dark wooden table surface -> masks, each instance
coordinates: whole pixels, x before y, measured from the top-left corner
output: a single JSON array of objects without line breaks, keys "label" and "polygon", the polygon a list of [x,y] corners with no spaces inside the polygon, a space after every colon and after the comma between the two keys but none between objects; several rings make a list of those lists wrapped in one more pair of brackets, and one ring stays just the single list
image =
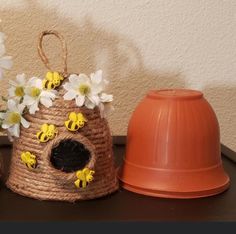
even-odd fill
[{"label": "dark wooden table surface", "polygon": [[[73,204],[64,202],[60,202],[40,201],[18,195],[12,192],[4,186],[4,179],[6,175],[11,151],[11,147],[0,147],[1,158],[4,163],[4,173],[2,180],[0,191],[0,221],[12,220],[13,221],[69,221],[89,220],[106,221],[164,221],[224,221],[236,221],[236,164],[223,156],[223,162],[226,170],[229,174],[231,179],[231,186],[229,190],[219,195],[207,198],[184,200],[156,198],[144,196],[129,192],[122,189],[119,191],[109,196],[94,200],[77,202]],[[125,146],[114,146],[115,156],[119,165],[124,154]]]}]

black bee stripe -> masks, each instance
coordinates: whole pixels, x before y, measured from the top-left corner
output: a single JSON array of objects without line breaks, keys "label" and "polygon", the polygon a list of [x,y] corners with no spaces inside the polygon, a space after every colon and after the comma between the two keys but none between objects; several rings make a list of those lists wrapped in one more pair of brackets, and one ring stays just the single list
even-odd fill
[{"label": "black bee stripe", "polygon": [[48,86],[49,81],[47,79],[44,85],[45,88],[49,87]]},{"label": "black bee stripe", "polygon": [[41,137],[43,133],[44,132],[40,132],[39,136],[38,134],[38,139],[41,139]]},{"label": "black bee stripe", "polygon": [[45,134],[43,137],[45,138],[43,139],[44,141],[48,140],[48,138]]},{"label": "black bee stripe", "polygon": [[75,130],[76,130],[80,129],[79,128],[78,124],[75,124],[75,128],[74,126]]},{"label": "black bee stripe", "polygon": [[79,183],[79,187],[82,188],[83,186],[82,187],[83,182],[81,180]]},{"label": "black bee stripe", "polygon": [[73,124],[73,122],[71,120],[68,125],[68,127],[70,130]]}]

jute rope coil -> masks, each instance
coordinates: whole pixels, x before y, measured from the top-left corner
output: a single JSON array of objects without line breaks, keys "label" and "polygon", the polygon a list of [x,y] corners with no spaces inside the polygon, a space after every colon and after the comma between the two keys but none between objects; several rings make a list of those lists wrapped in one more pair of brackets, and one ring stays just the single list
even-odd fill
[{"label": "jute rope coil", "polygon": [[64,77],[66,77],[68,76],[67,69],[67,46],[64,37],[56,31],[54,30],[45,30],[47,31],[43,31],[39,36],[38,51],[38,53],[42,61],[48,70],[52,71],[52,69],[50,65],[49,66],[49,61],[43,49],[43,38],[48,35],[53,35],[57,37],[60,40],[62,49],[62,53],[63,69],[62,73]]},{"label": "jute rope coil", "polygon": [[[26,114],[25,117],[31,124],[28,129],[21,127],[21,133],[20,138],[14,140],[13,150],[9,176],[6,184],[12,190],[22,195],[42,200],[55,200],[72,201],[97,198],[112,193],[118,189],[118,183],[112,149],[112,139],[107,121],[100,116],[100,112],[98,108],[92,110],[85,107],[78,108],[74,101],[67,101],[63,100],[64,90],[61,86],[58,91],[59,97],[53,102],[53,107],[49,108],[40,105],[40,110],[34,115]],[[76,187],[74,183],[76,176],[75,172],[66,173],[55,168],[50,161],[51,153],[52,148],[57,146],[61,141],[68,139],[75,140],[83,144],[90,153],[91,157],[86,167],[95,171],[94,179],[85,189]],[[69,112],[80,112],[86,117],[87,121],[84,127],[77,132],[69,132],[65,126],[65,122],[68,118]],[[46,143],[40,143],[35,134],[40,130],[40,126],[45,123],[54,124],[58,130],[58,135],[52,140]],[[23,151],[28,151],[37,156],[37,168],[32,170],[28,168],[21,160],[20,156]],[[39,53],[42,60],[49,69],[48,61],[42,49],[42,39],[44,35],[52,34],[57,36],[62,42],[65,48],[65,43],[60,34],[54,31],[45,31],[40,35],[39,46]],[[64,48],[64,66],[63,73],[67,75],[66,50]]]}]

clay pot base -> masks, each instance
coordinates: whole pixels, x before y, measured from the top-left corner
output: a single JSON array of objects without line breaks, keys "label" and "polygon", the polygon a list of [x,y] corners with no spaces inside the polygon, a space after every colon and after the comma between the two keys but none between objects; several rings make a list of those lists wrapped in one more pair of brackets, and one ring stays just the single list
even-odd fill
[{"label": "clay pot base", "polygon": [[203,197],[207,197],[211,196],[216,195],[223,192],[228,189],[230,184],[228,179],[228,182],[220,187],[208,190],[203,191],[185,192],[178,192],[166,191],[150,190],[143,188],[136,187],[122,182],[121,184],[123,188],[129,191],[140,194],[148,196],[166,198],[186,199],[200,198]]},{"label": "clay pot base", "polygon": [[[218,194],[224,191],[228,188],[230,184],[230,180],[228,176],[225,172],[221,163],[211,167],[194,170],[189,169],[177,170],[152,168],[142,167],[131,163],[125,160],[125,164],[121,169],[118,174],[120,180],[123,188],[133,192],[145,195],[157,197],[171,198],[188,199],[193,198],[206,197]],[[137,180],[137,175],[139,176]]]}]

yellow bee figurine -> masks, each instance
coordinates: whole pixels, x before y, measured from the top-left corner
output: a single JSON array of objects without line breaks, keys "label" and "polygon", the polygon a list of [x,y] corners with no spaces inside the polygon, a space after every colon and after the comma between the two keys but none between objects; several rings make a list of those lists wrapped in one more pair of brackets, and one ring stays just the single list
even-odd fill
[{"label": "yellow bee figurine", "polygon": [[37,167],[37,163],[36,156],[27,151],[28,152],[22,152],[21,157],[22,162],[24,162],[26,166],[30,169],[35,169]]},{"label": "yellow bee figurine", "polygon": [[69,115],[69,121],[68,119],[65,123],[65,125],[68,130],[73,132],[79,130],[77,129],[82,128],[87,120],[83,115],[84,114],[80,113],[76,114],[75,112],[71,112]]},{"label": "yellow bee figurine", "polygon": [[43,79],[43,88],[49,90],[54,89],[59,86],[60,86],[62,81],[64,80],[63,76],[62,76],[57,72],[47,72],[46,77],[47,78]]},{"label": "yellow bee figurine", "polygon": [[89,168],[85,168],[82,170],[80,170],[76,172],[76,175],[78,179],[74,182],[75,186],[78,188],[86,188],[88,184],[92,181],[93,181],[94,177],[93,176],[95,172],[95,171],[89,169]]},{"label": "yellow bee figurine", "polygon": [[43,143],[48,142],[50,140],[54,139],[58,132],[57,128],[53,125],[43,124],[41,127],[41,131],[38,132],[37,135],[38,140]]}]

